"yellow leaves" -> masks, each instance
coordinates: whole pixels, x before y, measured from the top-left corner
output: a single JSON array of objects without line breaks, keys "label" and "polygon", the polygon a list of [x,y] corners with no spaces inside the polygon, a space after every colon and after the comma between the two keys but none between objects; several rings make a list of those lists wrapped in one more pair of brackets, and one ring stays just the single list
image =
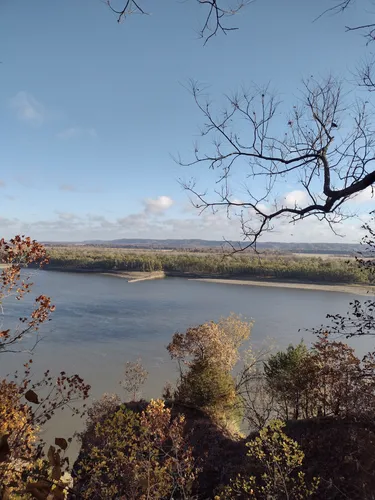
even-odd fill
[{"label": "yellow leaves", "polygon": [[249,450],[248,454],[260,468],[264,471],[256,476],[246,477],[240,474],[225,487],[219,500],[228,500],[238,498],[253,498],[259,500],[265,500],[271,498],[286,498],[302,500],[310,499],[316,492],[319,482],[315,477],[309,486],[306,482],[305,475],[300,469],[304,459],[304,455],[298,444],[287,436],[283,431],[285,424],[279,420],[275,420],[261,430],[258,436],[247,444]]},{"label": "yellow leaves", "polygon": [[[155,499],[167,497],[172,492],[187,491],[188,485],[195,477],[194,462],[191,449],[186,445],[184,437],[184,417],[172,418],[171,412],[162,400],[151,400],[145,409],[139,413],[132,412],[123,406],[118,411],[102,416],[100,421],[93,430],[92,440],[93,444],[86,448],[85,455],[78,468],[82,471],[79,481],[84,483],[81,492],[83,499],[89,499],[93,496],[100,498],[143,498]],[[105,477],[105,482],[100,480]]]},{"label": "yellow leaves", "polygon": [[252,322],[241,320],[241,317],[231,313],[229,317],[223,318],[217,323],[211,321],[195,327],[189,328],[184,334],[178,333],[174,334],[172,341],[167,348],[172,358],[182,360],[185,364],[190,365],[194,362],[203,361],[221,366],[225,370],[231,370],[238,360],[239,355],[238,350],[241,344],[250,337]]},{"label": "yellow leaves", "polygon": [[14,487],[10,486],[18,483],[24,470],[27,470],[30,465],[26,460],[31,456],[33,445],[36,439],[35,430],[30,421],[30,414],[27,405],[20,404],[20,392],[18,386],[12,382],[2,380],[0,383],[0,477],[2,486],[7,486],[10,493]]}]

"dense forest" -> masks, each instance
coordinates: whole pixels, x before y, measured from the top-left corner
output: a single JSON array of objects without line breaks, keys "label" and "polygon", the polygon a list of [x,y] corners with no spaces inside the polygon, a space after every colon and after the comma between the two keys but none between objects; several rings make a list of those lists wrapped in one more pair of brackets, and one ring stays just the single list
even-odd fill
[{"label": "dense forest", "polygon": [[139,252],[113,248],[89,247],[75,246],[77,247],[57,247],[47,249],[51,260],[46,269],[66,270],[117,271],[163,271],[170,275],[203,275],[244,278],[306,281],[338,283],[371,283],[374,279],[367,267],[359,267],[354,259],[311,257],[301,257],[290,255],[278,255],[268,254],[262,255],[238,253],[230,256],[223,256],[223,254],[206,253],[202,254],[155,251]]},{"label": "dense forest", "polygon": [[[183,239],[166,239],[130,238],[123,238],[112,240],[97,240],[85,241],[78,243],[89,246],[100,246],[105,248],[168,249],[197,252],[202,251],[220,251],[231,246],[237,248],[241,248],[245,245],[238,241],[225,242],[221,240]],[[357,244],[342,242],[329,243],[287,242],[258,242],[257,245],[258,250],[265,251],[275,251],[314,254],[350,255],[361,250],[361,245]],[[45,246],[64,246],[78,244],[67,242],[63,243],[49,242]]]}]

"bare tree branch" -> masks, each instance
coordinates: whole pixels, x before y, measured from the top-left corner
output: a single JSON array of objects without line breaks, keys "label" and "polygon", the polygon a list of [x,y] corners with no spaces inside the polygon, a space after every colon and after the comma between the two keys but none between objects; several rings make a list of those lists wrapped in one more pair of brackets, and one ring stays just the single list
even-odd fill
[{"label": "bare tree branch", "polygon": [[[223,0],[196,0],[200,6],[204,7],[206,11],[203,24],[199,31],[199,36],[205,40],[205,43],[220,32],[224,34],[237,29],[236,27],[230,26],[226,24],[227,19],[235,15],[244,7],[254,0],[237,0],[236,3],[225,5]],[[115,0],[105,0],[105,2],[116,16],[119,23],[129,17],[130,15],[137,14],[147,15],[148,13],[141,5],[139,1],[133,0],[126,0],[121,2],[121,7],[117,8],[113,6]]]},{"label": "bare tree branch", "polygon": [[[193,98],[205,121],[201,134],[203,141],[210,140],[210,144],[204,144],[206,153],[200,154],[199,145],[195,147],[193,159],[187,162],[177,160],[182,167],[204,164],[219,174],[213,196],[198,189],[195,181],[183,182],[183,186],[192,196],[194,206],[202,212],[209,208],[214,211],[223,208],[241,208],[240,218],[243,235],[248,242],[246,247],[255,246],[261,234],[274,230],[273,222],[286,217],[292,223],[311,216],[327,221],[331,228],[352,214],[343,212],[342,207],[348,200],[375,183],[375,131],[370,119],[368,102],[357,102],[353,108],[345,108],[341,84],[330,77],[321,82],[311,79],[305,82],[302,96],[285,121],[281,124],[280,103],[268,89],[257,89],[251,94],[245,91],[232,97],[225,96],[227,105],[223,111],[214,114],[212,103],[205,98],[197,83],[191,81],[191,91]],[[286,181],[301,186],[304,196],[293,204],[281,198],[270,199]],[[237,200],[231,191],[230,180],[233,173],[246,176],[248,184],[246,201]],[[262,179],[262,192],[258,187]]]},{"label": "bare tree branch", "polygon": [[[336,0],[332,6],[321,13],[314,21],[316,21],[328,14],[339,14],[343,13],[349,9],[349,7],[357,3],[357,0]],[[352,26],[345,26],[346,31],[358,31],[362,32],[368,44],[375,40],[375,22],[373,23],[365,23],[360,25]],[[369,13],[366,11],[366,17],[368,18]]]}]

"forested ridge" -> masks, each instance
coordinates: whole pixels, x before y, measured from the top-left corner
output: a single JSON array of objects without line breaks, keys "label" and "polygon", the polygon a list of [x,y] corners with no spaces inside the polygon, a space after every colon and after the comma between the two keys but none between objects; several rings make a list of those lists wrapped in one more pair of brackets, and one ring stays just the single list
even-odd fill
[{"label": "forested ridge", "polygon": [[142,252],[134,252],[123,249],[87,247],[80,247],[58,247],[49,249],[50,262],[46,269],[66,270],[111,271],[141,271],[146,272],[163,271],[171,275],[187,274],[245,278],[285,280],[301,280],[319,282],[344,283],[372,283],[374,278],[368,268],[358,266],[355,259],[310,257],[301,257],[290,255],[279,255],[269,254],[261,255],[240,253],[232,255],[226,255],[214,253],[206,253],[202,254],[154,251]]}]

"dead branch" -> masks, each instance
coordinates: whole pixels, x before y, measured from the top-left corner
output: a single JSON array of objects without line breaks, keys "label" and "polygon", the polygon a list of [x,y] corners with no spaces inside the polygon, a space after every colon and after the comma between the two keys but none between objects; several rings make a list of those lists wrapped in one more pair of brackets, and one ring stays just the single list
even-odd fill
[{"label": "dead branch", "polygon": [[[206,12],[202,26],[198,32],[199,36],[205,40],[205,45],[211,38],[219,33],[227,34],[228,32],[238,29],[235,27],[227,25],[227,19],[235,15],[244,7],[253,0],[238,0],[235,4],[229,5],[225,5],[219,0],[196,0],[198,4],[206,9]],[[119,9],[113,6],[114,0],[104,0],[113,13],[116,15],[118,24],[130,16],[136,14],[148,15],[148,14],[137,0],[126,0]]]},{"label": "dead branch", "polygon": [[[222,112],[215,112],[212,103],[205,98],[197,83],[191,82],[192,96],[204,119],[201,135],[205,153],[200,153],[199,145],[195,146],[193,159],[187,162],[177,159],[178,163],[183,166],[204,165],[218,173],[215,190],[209,195],[198,188],[195,181],[182,182],[183,187],[191,194],[194,206],[202,212],[208,209],[233,208],[238,209],[243,235],[248,243],[245,248],[254,247],[261,235],[274,229],[274,221],[282,219],[292,223],[313,216],[326,221],[334,231],[335,225],[351,215],[343,211],[344,203],[375,183],[375,135],[367,102],[357,102],[354,108],[345,107],[341,84],[331,77],[321,82],[312,79],[304,83],[302,96],[281,124],[280,103],[268,88],[256,89],[252,94],[244,91],[231,97],[225,96],[226,106]],[[276,196],[277,190],[287,181],[299,186],[304,196],[292,203]],[[233,173],[247,179],[247,200],[235,199],[230,181]]]}]

